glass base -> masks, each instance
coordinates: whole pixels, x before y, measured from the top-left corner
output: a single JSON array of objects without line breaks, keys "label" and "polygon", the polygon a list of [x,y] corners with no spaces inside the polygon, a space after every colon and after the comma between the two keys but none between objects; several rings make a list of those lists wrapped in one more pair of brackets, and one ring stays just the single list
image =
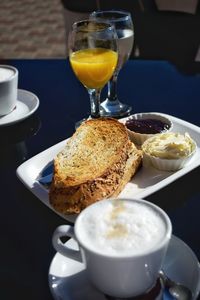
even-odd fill
[{"label": "glass base", "polygon": [[75,129],[76,129],[84,122],[88,120],[93,119],[90,114],[89,116],[84,118],[80,120],[75,123]]},{"label": "glass base", "polygon": [[132,107],[126,104],[121,103],[119,100],[111,100],[107,99],[101,103],[100,108],[100,115],[104,117],[109,117],[118,118],[125,117],[131,114]]},{"label": "glass base", "polygon": [[84,118],[80,120],[75,123],[75,130],[84,122],[88,120],[90,118],[88,117],[89,118]]}]

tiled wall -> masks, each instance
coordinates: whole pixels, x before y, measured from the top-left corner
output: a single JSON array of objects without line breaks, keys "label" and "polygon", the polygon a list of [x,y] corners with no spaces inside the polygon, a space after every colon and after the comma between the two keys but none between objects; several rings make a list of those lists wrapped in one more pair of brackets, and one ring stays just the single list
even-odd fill
[{"label": "tiled wall", "polygon": [[63,13],[63,8],[60,0],[0,0],[0,59],[5,58],[62,58],[66,56],[65,31]]}]

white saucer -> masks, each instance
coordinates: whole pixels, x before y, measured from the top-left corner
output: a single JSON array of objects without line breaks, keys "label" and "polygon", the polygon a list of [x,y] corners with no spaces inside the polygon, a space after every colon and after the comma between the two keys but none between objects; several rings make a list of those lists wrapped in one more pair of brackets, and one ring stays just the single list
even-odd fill
[{"label": "white saucer", "polygon": [[[59,300],[106,300],[105,296],[90,285],[85,274],[84,265],[81,263],[56,253],[51,263],[49,270],[49,285],[54,299]],[[185,285],[190,288],[194,296],[193,300],[197,298],[200,290],[200,265],[194,253],[183,241],[173,235],[172,237],[163,266],[163,268],[168,276],[172,279]],[[78,249],[76,242],[71,238],[67,243],[68,247]],[[170,299],[164,294],[163,300]]]},{"label": "white saucer", "polygon": [[10,113],[7,115],[0,117],[0,126],[3,126],[13,124],[27,118],[28,117],[34,113],[37,109],[39,105],[39,100],[37,96],[31,92],[25,90],[19,89],[18,88],[18,93],[16,106],[14,110]]}]

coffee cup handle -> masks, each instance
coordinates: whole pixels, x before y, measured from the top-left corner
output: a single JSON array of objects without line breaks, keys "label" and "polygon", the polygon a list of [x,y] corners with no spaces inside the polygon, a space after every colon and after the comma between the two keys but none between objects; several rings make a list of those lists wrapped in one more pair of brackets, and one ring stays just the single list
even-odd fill
[{"label": "coffee cup handle", "polygon": [[82,260],[81,255],[79,250],[75,250],[70,248],[61,241],[61,238],[64,237],[71,237],[75,239],[73,226],[67,225],[60,225],[62,226],[58,226],[55,230],[52,237],[52,242],[54,249],[64,256],[71,258],[77,261],[82,262]]}]

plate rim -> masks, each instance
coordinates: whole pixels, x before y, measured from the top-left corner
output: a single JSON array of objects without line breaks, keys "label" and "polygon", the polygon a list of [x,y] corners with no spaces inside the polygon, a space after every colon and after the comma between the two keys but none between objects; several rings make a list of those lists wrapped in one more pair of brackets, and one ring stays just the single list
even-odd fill
[{"label": "plate rim", "polygon": [[[24,89],[18,89],[17,92],[17,102],[25,103],[26,105],[26,102],[19,99],[19,93],[28,94],[32,96],[35,100],[35,104],[33,108],[26,114],[21,117],[19,117],[16,119],[11,120],[3,123],[0,123],[0,127],[11,125],[21,121],[27,118],[35,112],[38,108],[40,104],[40,102],[38,96],[32,92]],[[13,112],[9,113],[12,114],[12,113]],[[4,117],[3,115],[2,118]]]}]

